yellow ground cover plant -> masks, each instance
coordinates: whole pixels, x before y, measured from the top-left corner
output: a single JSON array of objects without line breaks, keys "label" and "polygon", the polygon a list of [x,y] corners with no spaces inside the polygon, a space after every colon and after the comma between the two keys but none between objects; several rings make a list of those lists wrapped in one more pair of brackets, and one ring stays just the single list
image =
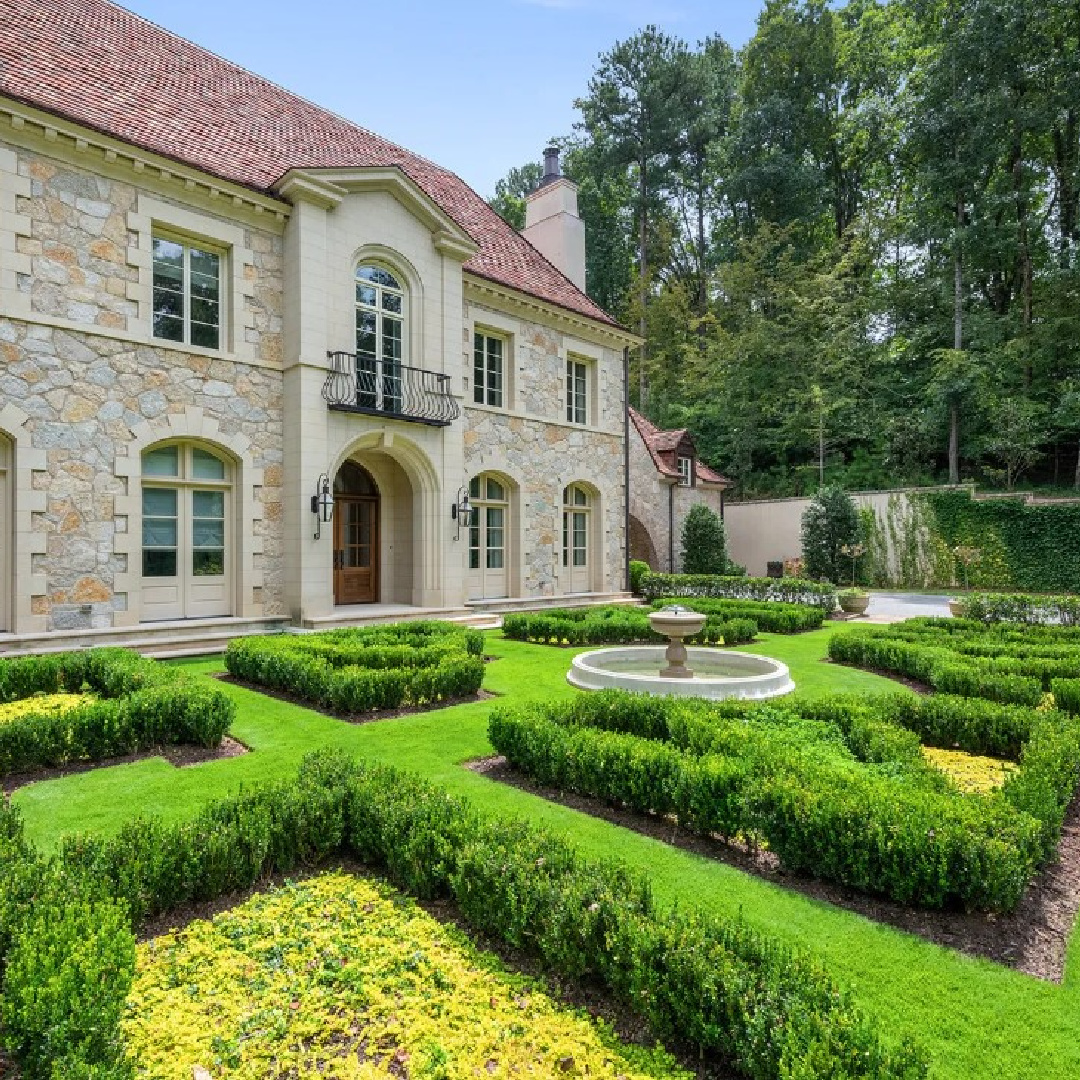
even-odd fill
[{"label": "yellow ground cover plant", "polygon": [[687,1075],[664,1050],[623,1046],[609,1029],[554,1003],[533,980],[506,972],[494,958],[477,950],[458,930],[444,926],[387,885],[337,872],[263,893],[232,910],[141,945],[123,1029],[138,1078],[189,1080],[199,1065],[217,1080],[263,1080],[267,1078],[346,1080],[391,1076],[447,1080],[517,1077],[587,1077],[591,1080],[686,1080]]},{"label": "yellow ground cover plant", "polygon": [[55,693],[53,694],[39,694],[0,705],[0,726],[27,716],[52,715],[65,712],[94,700],[94,695],[86,693]]},{"label": "yellow ground cover plant", "polygon": [[957,751],[923,746],[922,751],[927,760],[936,768],[947,775],[964,794],[988,794],[1002,786],[1010,773],[1017,769],[1015,763],[1002,759]]}]

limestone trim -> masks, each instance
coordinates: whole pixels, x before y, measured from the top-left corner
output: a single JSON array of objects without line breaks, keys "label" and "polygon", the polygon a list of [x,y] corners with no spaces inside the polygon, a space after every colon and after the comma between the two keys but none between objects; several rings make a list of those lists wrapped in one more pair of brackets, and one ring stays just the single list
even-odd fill
[{"label": "limestone trim", "polygon": [[288,204],[149,151],[84,127],[55,115],[0,96],[0,134],[14,142],[61,159],[68,163],[146,186],[157,186],[163,193],[204,204],[207,209],[217,206],[217,212],[243,216],[266,227],[276,220],[278,229],[290,214]]},{"label": "limestone trim", "polygon": [[139,192],[136,210],[127,214],[127,224],[133,242],[128,247],[128,265],[138,268],[139,282],[129,288],[129,298],[138,304],[138,326],[145,329],[145,340],[155,344],[159,339],[153,337],[153,239],[156,232],[168,235],[179,235],[188,240],[209,242],[223,249],[226,268],[223,302],[225,317],[223,331],[225,347],[220,350],[203,350],[210,355],[228,357],[244,363],[250,363],[256,356],[254,341],[259,336],[249,301],[254,301],[257,276],[254,252],[246,245],[244,229],[207,214],[195,212]]},{"label": "limestone trim", "polygon": [[443,503],[443,487],[438,471],[425,451],[410,439],[387,427],[361,433],[342,445],[330,462],[329,475],[335,476],[345,461],[367,452],[381,452],[394,459],[406,474],[413,491],[413,602],[419,606],[428,606],[438,602],[444,580],[445,524],[440,509]]},{"label": "limestone trim", "polygon": [[354,168],[317,169],[290,169],[273,187],[285,197],[306,199],[328,210],[339,204],[347,193],[387,192],[430,230],[435,249],[441,254],[463,263],[479,251],[479,245],[397,166],[373,166]]},{"label": "limestone trim", "polygon": [[466,268],[463,272],[465,300],[486,305],[499,305],[509,314],[531,321],[539,321],[549,328],[571,333],[581,340],[620,349],[627,346],[636,347],[642,343],[642,339],[629,331],[578,315],[570,310],[501,285]]},{"label": "limestone trim", "polygon": [[188,406],[185,411],[136,424],[132,430],[132,438],[117,454],[115,474],[126,479],[127,493],[115,498],[115,513],[119,523],[122,518],[126,529],[116,534],[114,551],[127,557],[127,572],[115,575],[114,592],[127,594],[127,610],[116,612],[115,625],[134,625],[141,622],[141,579],[140,565],[142,526],[141,480],[143,451],[160,442],[177,440],[203,443],[227,454],[234,464],[233,503],[234,617],[260,617],[263,613],[263,603],[255,600],[255,591],[263,587],[263,572],[259,564],[263,551],[263,537],[257,528],[263,521],[261,496],[264,480],[263,469],[255,467],[250,454],[251,441],[244,434],[229,434],[222,431],[216,419],[205,415],[199,406]]},{"label": "limestone trim", "polygon": [[19,289],[20,278],[28,278],[31,272],[31,260],[29,255],[18,252],[18,240],[31,237],[32,225],[30,216],[18,213],[18,199],[31,196],[31,180],[18,174],[18,154],[13,150],[0,146],[0,309],[7,315],[16,317],[29,315],[31,308],[30,292]]},{"label": "limestone trim", "polygon": [[10,561],[6,569],[8,589],[0,589],[0,596],[7,595],[9,614],[7,629],[14,633],[42,633],[47,628],[47,584],[45,575],[34,572],[35,556],[43,557],[47,554],[48,534],[40,524],[47,509],[47,490],[48,463],[46,451],[32,446],[32,436],[27,424],[31,418],[14,404],[6,403],[0,409],[0,431],[9,443],[8,496],[9,520],[8,533],[12,540]]}]

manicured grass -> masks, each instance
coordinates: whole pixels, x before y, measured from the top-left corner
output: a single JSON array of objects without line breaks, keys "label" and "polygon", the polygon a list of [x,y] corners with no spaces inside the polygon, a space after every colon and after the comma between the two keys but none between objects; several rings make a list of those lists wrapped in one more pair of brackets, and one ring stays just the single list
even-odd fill
[{"label": "manicured grass", "polygon": [[[306,750],[338,746],[361,756],[405,766],[470,798],[481,808],[517,813],[569,833],[586,854],[624,860],[650,873],[660,900],[744,917],[753,925],[810,948],[879,1023],[884,1036],[910,1034],[929,1048],[938,1080],[1063,1080],[1080,1075],[1080,1022],[1079,935],[1073,935],[1064,986],[1049,985],[985,961],[971,959],[716,863],[495,783],[461,767],[463,761],[490,753],[485,731],[490,701],[355,727],[239,687],[225,686],[239,707],[233,733],[255,752],[179,771],[160,760],[100,770],[21,789],[14,799],[24,810],[32,839],[47,847],[66,831],[113,831],[135,810],[180,819],[201,803],[246,786],[290,774]],[[571,695],[564,676],[574,651],[511,642],[491,634],[487,650],[500,657],[487,668],[485,687],[512,700]],[[832,627],[801,636],[766,636],[745,651],[762,652],[788,663],[800,693],[896,691],[898,683],[822,661]],[[188,670],[209,673],[222,670],[219,660],[188,662]]]}]

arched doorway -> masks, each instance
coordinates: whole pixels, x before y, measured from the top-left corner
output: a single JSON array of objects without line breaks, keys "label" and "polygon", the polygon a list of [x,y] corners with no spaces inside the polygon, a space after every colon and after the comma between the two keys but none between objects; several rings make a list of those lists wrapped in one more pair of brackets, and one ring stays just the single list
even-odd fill
[{"label": "arched doorway", "polygon": [[656,550],[653,540],[643,523],[632,513],[629,517],[629,559],[645,561],[653,571],[659,568]]},{"label": "arched doorway", "polygon": [[375,603],[379,598],[379,512],[380,500],[378,488],[370,473],[355,461],[344,461],[334,480],[334,539],[333,568],[335,605]]}]

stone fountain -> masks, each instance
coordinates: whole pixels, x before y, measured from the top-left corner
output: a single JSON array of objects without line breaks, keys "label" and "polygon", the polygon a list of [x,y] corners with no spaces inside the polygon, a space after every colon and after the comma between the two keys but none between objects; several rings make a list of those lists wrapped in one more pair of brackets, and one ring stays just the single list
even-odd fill
[{"label": "stone fountain", "polygon": [[645,646],[594,650],[575,657],[567,677],[572,685],[585,690],[618,689],[658,695],[702,697],[712,699],[765,699],[790,692],[795,688],[787,666],[770,658],[722,649],[685,646],[684,639],[701,632],[707,616],[675,605],[649,614],[649,620],[655,632],[669,638],[667,647]]}]

